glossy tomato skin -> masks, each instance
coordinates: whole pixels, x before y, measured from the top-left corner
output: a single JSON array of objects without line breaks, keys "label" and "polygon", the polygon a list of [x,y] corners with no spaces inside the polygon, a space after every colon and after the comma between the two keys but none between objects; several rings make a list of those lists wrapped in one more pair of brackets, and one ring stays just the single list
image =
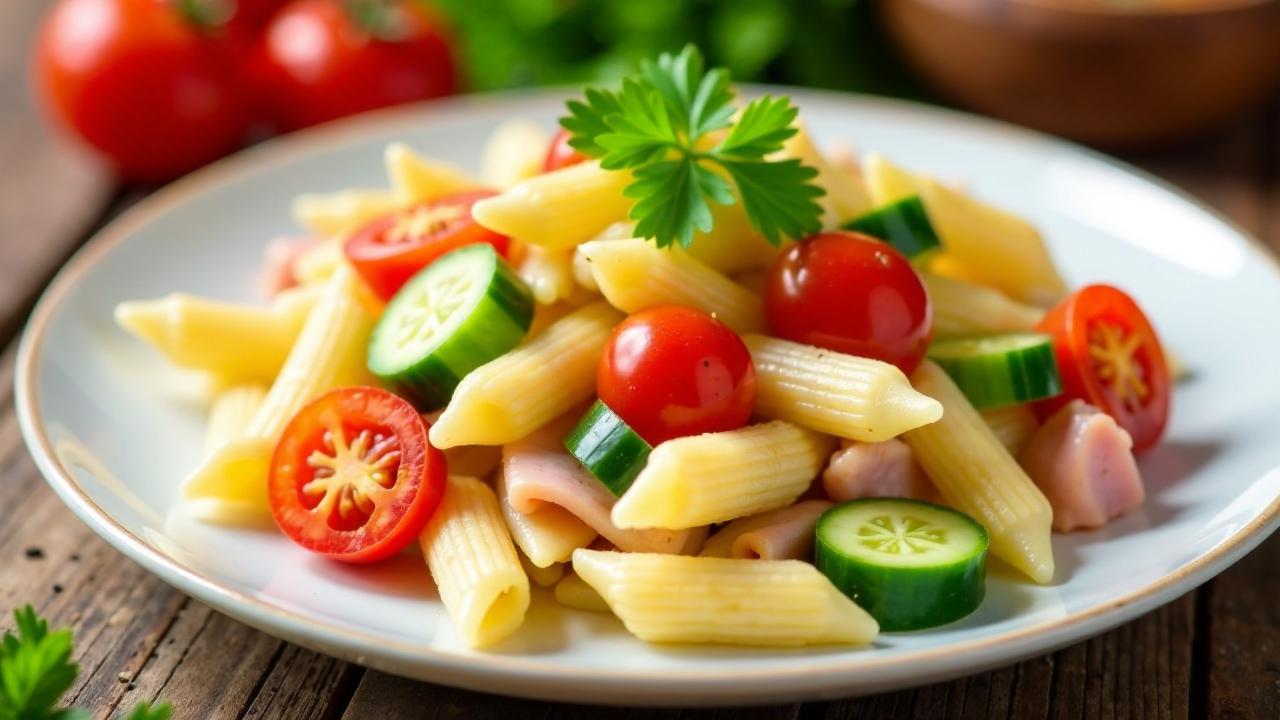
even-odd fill
[{"label": "glossy tomato skin", "polygon": [[[488,189],[466,192],[427,202],[373,221],[354,234],[344,245],[344,253],[353,266],[378,297],[387,301],[416,273],[443,255],[461,246],[486,242],[505,257],[509,248],[509,239],[480,226],[471,216],[471,208],[477,201],[496,194]],[[408,232],[414,217],[430,218],[434,212],[440,219],[440,223],[431,225],[425,234]]]},{"label": "glossy tomato skin", "polygon": [[887,244],[855,232],[827,232],[791,245],[778,257],[770,271],[765,291],[767,321],[773,334],[789,340],[892,363],[908,374],[916,367],[926,351],[932,332],[932,306],[921,280],[906,258]]},{"label": "glossy tomato skin", "polygon": [[598,364],[597,387],[600,400],[622,418],[635,432],[652,445],[677,437],[741,428],[749,421],[756,397],[756,375],[750,354],[741,339],[723,323],[700,310],[679,306],[661,306],[635,313],[614,329]]},{"label": "glossy tomato skin", "polygon": [[[369,387],[350,387],[329,391],[304,407],[288,424],[272,456],[268,489],[272,515],[283,533],[303,548],[344,562],[369,563],[390,557],[415,541],[440,504],[447,474],[445,457],[428,440],[429,425],[408,402],[387,391]],[[340,474],[321,479],[316,467],[307,461],[316,453],[336,459],[341,453],[325,437],[325,432],[342,432],[352,463],[334,463],[341,468],[359,467],[364,481]],[[357,511],[344,515],[335,510],[325,512],[326,492],[336,500],[359,485],[365,489],[359,501],[371,504],[371,512]],[[384,483],[373,485],[367,474],[380,459],[384,460]],[[363,454],[355,452],[362,431],[370,433]]]},{"label": "glossy tomato skin", "polygon": [[589,158],[569,145],[570,135],[566,129],[560,129],[553,137],[549,145],[543,168],[544,172],[549,172],[581,163]]},{"label": "glossy tomato skin", "polygon": [[244,88],[234,55],[215,33],[205,33],[163,0],[58,0],[40,30],[34,66],[38,92],[48,113],[109,159],[127,180],[167,181],[236,149],[243,140],[249,124]]},{"label": "glossy tomato skin", "polygon": [[1108,285],[1090,285],[1077,290],[1048,312],[1038,325],[1037,330],[1051,335],[1063,387],[1063,394],[1036,404],[1037,413],[1044,419],[1072,400],[1081,399],[1111,415],[1132,437],[1135,452],[1147,449],[1158,443],[1166,427],[1171,405],[1172,386],[1162,346],[1152,325],[1137,303],[1123,291]]},{"label": "glossy tomato skin", "polygon": [[340,0],[296,0],[274,16],[263,37],[263,63],[267,76],[266,85],[273,99],[276,121],[283,130],[292,130],[383,107],[452,94],[457,89],[456,70],[451,50],[442,29],[413,2],[405,1],[390,4],[380,11],[377,31],[358,25]]}]

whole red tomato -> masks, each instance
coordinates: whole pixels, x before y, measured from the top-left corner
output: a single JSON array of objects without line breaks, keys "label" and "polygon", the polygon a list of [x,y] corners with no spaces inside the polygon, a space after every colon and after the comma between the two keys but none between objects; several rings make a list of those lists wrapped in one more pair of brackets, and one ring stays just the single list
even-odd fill
[{"label": "whole red tomato", "polygon": [[549,144],[543,167],[544,172],[549,172],[578,164],[587,160],[589,158],[568,144],[571,137],[567,130],[561,128],[553,137]]},{"label": "whole red tomato", "polygon": [[[263,57],[277,122],[283,129],[291,130],[382,107],[451,94],[457,89],[456,72],[450,47],[440,27],[413,2],[346,4],[337,0],[298,0],[285,7],[271,21],[263,39]],[[352,8],[367,8],[357,18]]]},{"label": "whole red tomato", "polygon": [[234,57],[215,31],[206,32],[195,19],[175,10],[176,4],[154,0],[58,0],[40,30],[35,61],[36,82],[44,105],[51,115],[109,158],[122,175],[135,180],[166,180],[200,166],[238,147],[250,122]]},{"label": "whole red tomato", "polygon": [[908,261],[890,246],[866,235],[849,232],[827,232],[790,246],[773,264],[765,290],[767,319],[773,334],[786,339],[892,363],[910,374],[926,351],[932,328],[932,308],[925,288]]}]

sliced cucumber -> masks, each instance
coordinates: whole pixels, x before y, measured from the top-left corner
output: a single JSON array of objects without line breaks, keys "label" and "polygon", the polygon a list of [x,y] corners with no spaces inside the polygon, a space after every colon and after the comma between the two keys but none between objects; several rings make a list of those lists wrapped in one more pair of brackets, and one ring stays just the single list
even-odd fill
[{"label": "sliced cucumber", "polygon": [[575,458],[615,496],[621,497],[645,466],[652,447],[629,427],[622,419],[602,402],[597,400],[580,422],[565,440],[565,447]]},{"label": "sliced cucumber", "polygon": [[819,518],[816,528],[816,566],[843,592],[871,614],[885,631],[912,631],[948,623],[972,613],[981,603],[985,594],[985,567],[989,541],[986,529],[965,514],[928,502],[889,498],[867,498],[849,501],[831,508]]},{"label": "sliced cucumber", "polygon": [[445,255],[414,275],[392,298],[371,336],[367,361],[370,372],[413,398],[422,410],[444,407],[464,375],[518,346],[529,329],[533,312],[532,292],[487,243],[464,246]]},{"label": "sliced cucumber", "polygon": [[915,261],[923,258],[940,245],[940,240],[929,219],[925,207],[918,196],[911,196],[901,200],[885,205],[852,220],[844,225],[844,229],[860,232],[885,241],[909,259]]},{"label": "sliced cucumber", "polygon": [[983,409],[1019,404],[1054,396],[1062,390],[1051,336],[1034,333],[1018,333],[983,337],[942,340],[931,345],[927,355],[943,368],[976,408]]}]

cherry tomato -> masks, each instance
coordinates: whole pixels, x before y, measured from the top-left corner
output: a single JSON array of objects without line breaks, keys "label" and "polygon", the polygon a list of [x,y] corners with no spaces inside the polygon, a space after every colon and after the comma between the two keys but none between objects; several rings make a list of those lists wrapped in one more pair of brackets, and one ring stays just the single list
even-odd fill
[{"label": "cherry tomato", "polygon": [[560,129],[553,137],[549,146],[547,155],[545,159],[543,169],[545,173],[581,163],[589,158],[569,145],[570,135],[567,130]]},{"label": "cherry tomato", "polygon": [[1046,315],[1036,328],[1052,336],[1064,390],[1063,394],[1038,404],[1036,409],[1046,417],[1073,399],[1082,399],[1112,416],[1131,436],[1136,450],[1149,449],[1158,442],[1167,423],[1171,399],[1171,384],[1162,346],[1150,322],[1134,300],[1121,290],[1105,285],[1092,285],[1076,290]]},{"label": "cherry tomato", "polygon": [[477,224],[471,216],[471,207],[479,200],[493,195],[492,190],[471,191],[424,203],[373,221],[353,235],[344,246],[345,255],[374,293],[384,300],[388,300],[416,273],[444,254],[461,246],[483,242],[491,245],[504,257],[508,249],[508,239]]},{"label": "cherry tomato", "polygon": [[48,112],[112,161],[120,173],[132,180],[159,181],[173,178],[239,147],[250,123],[242,84],[233,54],[223,42],[175,9],[176,4],[152,0],[59,0],[45,20],[38,39],[35,68],[38,91]]},{"label": "cherry tomato", "polygon": [[773,334],[786,339],[892,363],[908,374],[916,367],[926,350],[932,332],[932,307],[924,285],[906,258],[887,244],[856,232],[827,232],[792,245],[773,263],[765,289],[767,319]]},{"label": "cherry tomato", "polygon": [[446,468],[443,453],[428,443],[428,425],[408,402],[385,390],[367,387],[351,387],[329,391],[303,408],[287,426],[273,454],[269,478],[269,500],[276,523],[289,538],[307,550],[347,562],[366,563],[388,558],[415,541],[438,507],[445,488]]},{"label": "cherry tomato", "polygon": [[259,34],[264,31],[274,14],[287,4],[290,0],[234,0],[234,7],[231,15],[226,24],[229,32],[238,32],[243,31],[246,36]]},{"label": "cherry tomato", "polygon": [[653,445],[675,437],[736,429],[745,425],[751,416],[756,396],[756,376],[750,354],[741,339],[722,322],[699,310],[678,306],[660,306],[633,314],[613,330],[596,370],[599,399],[622,418],[640,436]]},{"label": "cherry tomato", "polygon": [[340,0],[296,0],[274,16],[264,35],[264,58],[278,123],[287,131],[378,108],[451,94],[457,89],[456,72],[450,46],[440,28],[416,3],[409,0],[382,4],[364,3],[371,11],[357,19]]}]

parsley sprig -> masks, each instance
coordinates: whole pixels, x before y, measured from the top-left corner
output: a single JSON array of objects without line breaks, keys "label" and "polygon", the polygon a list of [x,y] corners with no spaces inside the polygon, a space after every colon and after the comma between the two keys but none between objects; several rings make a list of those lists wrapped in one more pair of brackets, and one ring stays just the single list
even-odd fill
[{"label": "parsley sprig", "polygon": [[770,243],[780,245],[784,237],[798,238],[821,230],[821,209],[815,200],[825,193],[812,182],[818,172],[797,159],[770,159],[797,130],[793,125],[798,112],[787,97],[763,96],[749,103],[734,122],[735,96],[727,69],[706,70],[698,48],[688,44],[679,55],[662,54],[656,62],[645,61],[637,74],[624,78],[618,90],[587,88],[581,100],[571,100],[561,124],[571,135],[569,145],[588,156],[598,158],[606,170],[632,170],[633,180],[623,193],[636,201],[631,213],[639,236],[652,239],[661,247],[692,244],[696,232],[708,232],[713,226],[710,202],[729,206],[739,197],[751,222]]},{"label": "parsley sprig", "polygon": [[[0,720],[89,720],[89,712],[76,708],[57,708],[60,699],[71,687],[79,671],[78,665],[72,659],[72,632],[65,628],[50,632],[46,621],[38,616],[32,606],[28,605],[14,612],[17,633],[6,632],[0,642]],[[169,704],[154,706],[141,702],[120,720],[167,720],[172,713]]]}]

